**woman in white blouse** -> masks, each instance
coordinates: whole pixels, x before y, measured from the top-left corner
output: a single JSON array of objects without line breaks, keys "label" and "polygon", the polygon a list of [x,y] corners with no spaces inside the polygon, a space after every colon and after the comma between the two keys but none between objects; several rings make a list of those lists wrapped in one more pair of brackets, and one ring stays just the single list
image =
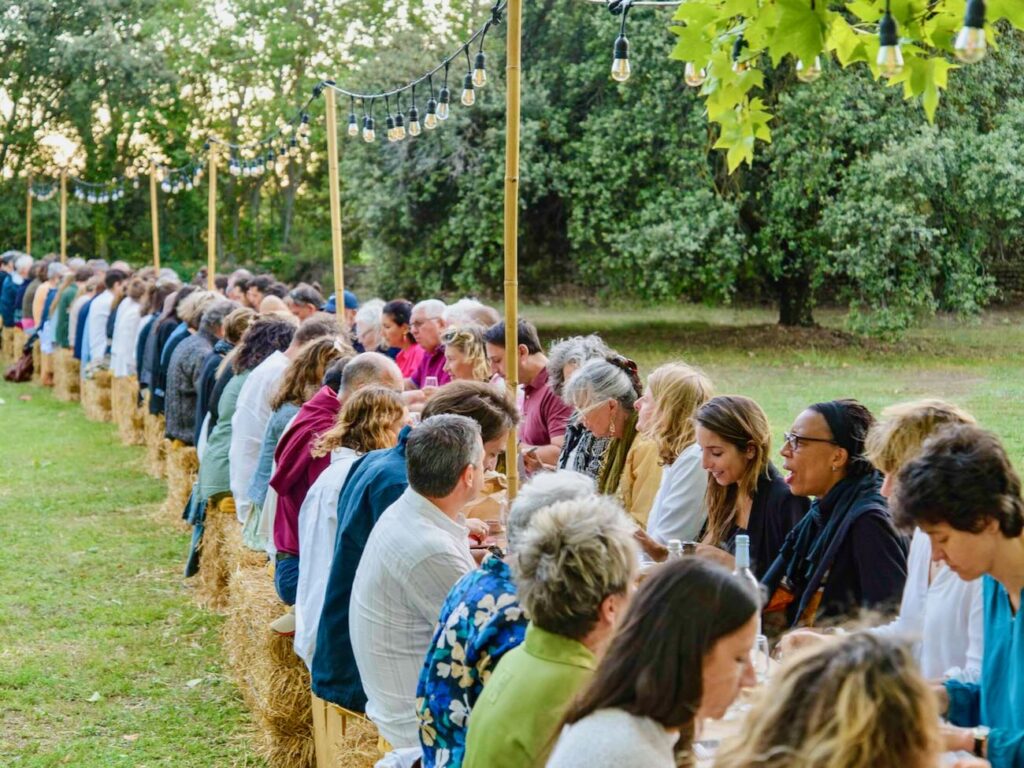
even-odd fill
[{"label": "woman in white blouse", "polygon": [[118,305],[112,340],[110,361],[112,376],[123,377],[136,375],[136,343],[141,324],[141,310],[140,301],[146,292],[146,284],[141,280],[133,279],[129,283],[124,297]]},{"label": "woman in white blouse", "polygon": [[395,447],[399,433],[408,420],[408,413],[401,395],[383,387],[373,386],[360,390],[346,402],[334,427],[323,434],[312,448],[314,458],[331,453],[331,465],[321,473],[308,492],[299,512],[298,529],[300,551],[299,572],[296,594],[294,650],[307,664],[311,665],[327,582],[333,559],[338,522],[337,511],[341,491],[349,472],[359,457],[370,451]]},{"label": "woman in white blouse", "polygon": [[[932,562],[930,539],[919,529],[914,530],[908,561],[908,572],[898,617],[890,623],[870,630],[875,634],[912,640],[915,658],[926,678],[934,680],[956,679],[976,683],[980,678],[983,647],[981,580],[963,581],[942,562]],[[944,426],[952,424],[975,424],[974,418],[956,406],[939,400],[924,400],[894,405],[883,411],[881,419],[871,428],[866,443],[866,455],[885,477],[880,493],[887,497],[892,494],[894,479],[900,468],[917,455],[927,438]],[[824,637],[809,630],[799,630],[784,638],[784,648],[793,648],[815,642]]]},{"label": "woman in white blouse", "polygon": [[669,363],[658,368],[649,376],[647,390],[634,404],[638,411],[638,429],[657,445],[659,460],[664,466],[659,488],[648,517],[646,532],[638,528],[637,537],[648,559],[663,560],[667,552],[666,546],[670,540],[697,540],[707,517],[705,502],[708,474],[702,467],[701,449],[696,440],[693,416],[697,410],[713,396],[712,383],[701,371],[683,363]]}]

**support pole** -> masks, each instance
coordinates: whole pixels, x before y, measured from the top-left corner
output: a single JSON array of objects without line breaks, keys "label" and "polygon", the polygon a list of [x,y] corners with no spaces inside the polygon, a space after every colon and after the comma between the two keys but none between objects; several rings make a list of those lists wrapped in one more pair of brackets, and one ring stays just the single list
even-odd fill
[{"label": "support pole", "polygon": [[345,321],[344,300],[343,247],[340,200],[339,157],[336,112],[336,95],[334,89],[329,87],[325,90],[329,183],[329,199],[331,222],[331,235],[337,323],[343,334],[347,336],[349,330]]},{"label": "support pole", "polygon": [[26,238],[25,253],[31,256],[32,246],[32,209],[33,199],[32,188],[33,178],[30,174],[28,178],[26,201]]},{"label": "support pole", "polygon": [[[506,121],[506,165],[504,195],[504,258],[506,383],[511,397],[516,398],[519,380],[518,371],[518,250],[517,246],[518,222],[520,123],[521,34],[522,18],[522,0],[509,0],[507,7],[507,61],[506,74],[507,96]],[[509,504],[517,496],[519,484],[518,446],[517,430],[514,426],[508,437],[506,460]]]},{"label": "support pole", "polygon": [[217,190],[217,147],[210,146],[209,157],[208,183],[209,187],[208,208],[208,241],[207,286],[210,291],[215,290],[216,254],[216,212]]},{"label": "support pole", "polygon": [[67,175],[67,169],[61,170],[60,183],[60,253],[61,263],[66,263],[67,259],[67,189],[66,185]]},{"label": "support pole", "polygon": [[159,272],[160,268],[160,253],[159,230],[158,205],[158,200],[157,189],[158,191],[157,167],[155,163],[151,163],[150,182],[151,222],[152,239],[153,261],[154,268]]}]

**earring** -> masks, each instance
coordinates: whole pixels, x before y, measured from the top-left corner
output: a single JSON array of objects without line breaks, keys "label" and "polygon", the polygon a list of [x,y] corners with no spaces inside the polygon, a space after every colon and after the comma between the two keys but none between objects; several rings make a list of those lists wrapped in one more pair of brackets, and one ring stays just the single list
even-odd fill
[{"label": "earring", "polygon": [[616,437],[616,431],[614,422],[613,421],[610,425],[610,435],[611,439]]},{"label": "earring", "polygon": [[836,466],[832,466],[831,469],[832,472],[836,472],[838,468]]}]

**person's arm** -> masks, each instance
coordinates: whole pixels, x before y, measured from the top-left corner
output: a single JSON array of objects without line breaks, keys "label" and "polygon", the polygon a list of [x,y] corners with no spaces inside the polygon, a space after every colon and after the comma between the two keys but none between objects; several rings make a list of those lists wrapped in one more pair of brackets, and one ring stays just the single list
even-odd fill
[{"label": "person's arm", "polygon": [[948,721],[958,726],[971,727],[979,724],[980,720],[981,690],[979,684],[952,680],[948,680],[936,690],[939,700],[940,715],[944,715]]},{"label": "person's arm", "polygon": [[902,593],[907,577],[907,555],[903,543],[887,515],[869,512],[855,522],[850,533],[863,605],[869,606],[882,606],[893,603]]},{"label": "person's arm", "polygon": [[[656,502],[658,510],[652,509],[648,524],[648,533],[662,544],[671,540],[690,541],[698,539],[706,517],[704,502],[707,484],[707,473],[701,466],[700,453],[684,451],[672,466],[665,467],[662,482],[670,485],[661,489]],[[657,530],[651,530],[652,520],[657,520]]]}]

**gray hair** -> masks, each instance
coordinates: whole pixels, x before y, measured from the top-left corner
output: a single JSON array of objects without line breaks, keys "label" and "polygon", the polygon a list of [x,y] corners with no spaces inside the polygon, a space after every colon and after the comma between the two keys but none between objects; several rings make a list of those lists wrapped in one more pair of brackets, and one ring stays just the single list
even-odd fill
[{"label": "gray hair", "polygon": [[346,399],[358,390],[371,385],[380,385],[400,392],[404,383],[401,372],[397,365],[391,358],[377,352],[364,352],[353,357],[345,367],[342,374],[340,391]]},{"label": "gray hair", "polygon": [[593,496],[596,492],[596,486],[592,477],[577,472],[563,469],[552,472],[539,473],[521,488],[510,508],[507,523],[508,550],[513,553],[518,547],[520,539],[528,528],[536,512],[559,502]]},{"label": "gray hair", "polygon": [[219,296],[214,292],[202,290],[198,290],[191,293],[181,301],[177,311],[178,317],[190,327],[194,329],[199,327],[204,312],[213,302],[218,300]]},{"label": "gray hair", "polygon": [[425,497],[438,499],[446,497],[454,491],[462,474],[467,466],[479,464],[483,457],[482,437],[479,424],[466,416],[447,414],[427,418],[411,432],[406,444],[406,460],[410,487],[417,493]]},{"label": "gray hair", "polygon": [[572,375],[564,389],[563,399],[574,407],[581,410],[608,400],[615,400],[624,410],[631,410],[638,396],[628,375],[619,367],[602,359],[594,359],[588,361]]},{"label": "gray hair", "polygon": [[355,323],[359,341],[367,351],[378,350],[383,342],[382,329],[383,309],[386,303],[377,297],[364,302],[356,312]]},{"label": "gray hair", "polygon": [[67,271],[67,267],[63,264],[59,262],[51,262],[47,268],[47,280],[60,276]]},{"label": "gray hair", "polygon": [[539,510],[520,540],[513,566],[519,598],[534,624],[547,631],[578,640],[582,639],[597,625],[601,603],[608,597],[625,593],[634,579],[637,560],[637,551],[628,517],[622,507],[609,497],[593,496],[585,498],[563,501]]},{"label": "gray hair", "polygon": [[239,306],[236,302],[224,299],[217,299],[207,307],[202,316],[200,323],[200,331],[204,331],[213,335],[222,327],[225,318],[235,309]]},{"label": "gray hair", "polygon": [[459,326],[476,324],[475,315],[484,305],[480,302],[474,299],[468,298],[463,298],[450,305],[447,306],[443,312],[443,318],[446,324]]},{"label": "gray hair", "polygon": [[589,360],[606,356],[612,352],[597,334],[592,334],[587,336],[578,336],[560,340],[554,343],[550,349],[547,367],[550,387],[557,396],[563,397],[563,389],[565,382],[563,375],[563,369],[570,364],[579,367]]},{"label": "gray hair", "polygon": [[71,257],[67,262],[67,268],[72,270],[76,270],[82,267],[86,266],[86,260],[81,257]]},{"label": "gray hair", "polygon": [[24,254],[17,258],[15,265],[15,270],[19,272],[23,270],[31,268],[33,263],[33,259],[30,255]]},{"label": "gray hair", "polygon": [[426,313],[429,318],[436,319],[443,319],[447,307],[445,303],[437,299],[428,299],[419,302],[414,305],[412,312],[421,310]]}]

